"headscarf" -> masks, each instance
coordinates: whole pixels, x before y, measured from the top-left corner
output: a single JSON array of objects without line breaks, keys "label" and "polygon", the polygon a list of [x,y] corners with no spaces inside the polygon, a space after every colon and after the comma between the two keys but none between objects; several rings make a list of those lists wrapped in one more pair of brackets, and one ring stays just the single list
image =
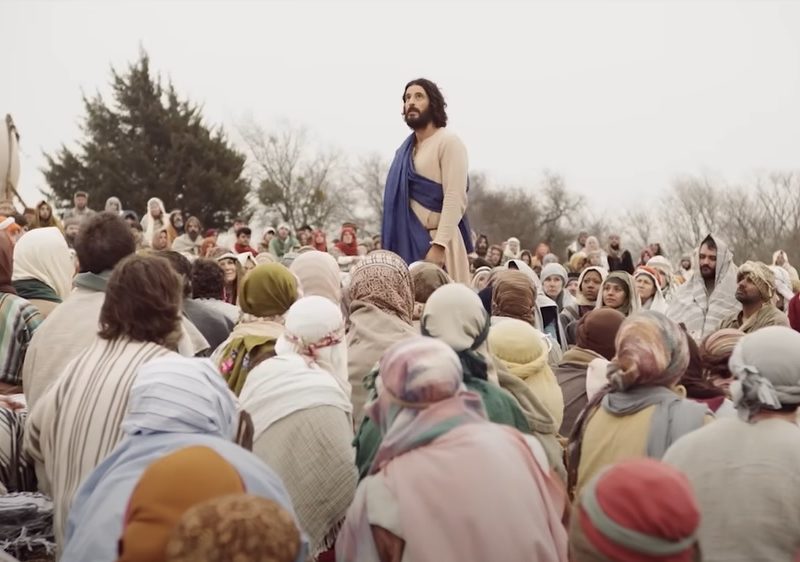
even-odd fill
[{"label": "headscarf", "polygon": [[698,533],[700,522],[700,510],[687,477],[675,468],[653,459],[638,458],[623,461],[603,470],[584,487],[573,514],[570,531],[570,550],[576,562],[691,562],[698,559]]},{"label": "headscarf", "polygon": [[4,231],[0,231],[0,293],[13,294],[17,293],[11,282],[13,270],[13,263],[14,245],[12,240],[8,234]]},{"label": "headscarf", "polygon": [[[714,411],[721,405],[726,393],[720,388],[715,386],[704,372],[699,348],[696,342],[686,333],[686,337],[689,350],[689,365],[680,380],[680,384],[686,391],[686,397],[698,401],[703,401],[709,405]],[[717,401],[715,408],[712,404],[709,400]]]},{"label": "headscarf", "polygon": [[303,298],[294,303],[287,313],[285,330],[275,346],[276,356],[259,364],[249,374],[240,395],[242,407],[251,414],[254,428],[254,440],[258,439],[271,425],[295,412],[317,406],[332,406],[340,409],[349,415],[352,411],[347,368],[347,348],[344,338],[344,320],[338,307],[324,297],[312,296]]},{"label": "headscarf", "polygon": [[165,560],[166,547],[173,530],[186,511],[196,505],[212,499],[231,494],[244,493],[245,489],[241,477],[234,467],[211,448],[200,446],[189,446],[157,460],[145,470],[129,499],[125,517],[125,525],[119,544],[120,557],[117,562],[161,562]]},{"label": "headscarf", "polygon": [[353,268],[350,273],[349,293],[351,304],[357,301],[365,302],[372,305],[386,313],[396,316],[408,324],[412,323],[414,303],[414,294],[413,283],[406,263],[398,255],[386,250],[377,250],[369,254],[357,264]]},{"label": "headscarf", "polygon": [[652,268],[648,266],[639,266],[634,274],[634,281],[640,276],[645,276],[650,279],[654,286],[654,294],[645,302],[641,302],[641,298],[637,295],[642,309],[666,314],[667,308],[667,304],[663,294],[661,284],[659,280],[657,272]]},{"label": "headscarf", "polygon": [[616,353],[616,338],[622,324],[625,320],[625,316],[617,310],[609,308],[591,310],[578,321],[576,332],[576,343],[577,347],[590,350],[603,356],[609,361],[613,359]]},{"label": "headscarf", "polygon": [[556,254],[550,253],[549,253],[544,256],[542,260],[541,265],[544,266],[551,264],[555,264],[559,263],[559,258]]},{"label": "headscarf", "polygon": [[623,287],[626,292],[626,302],[617,309],[625,315],[630,317],[641,309],[640,301],[636,292],[632,276],[626,272],[622,271],[614,271],[607,276],[600,289],[597,301],[596,308],[601,308],[605,307],[603,300],[603,288],[609,283],[615,283]]},{"label": "headscarf", "polygon": [[594,236],[588,236],[585,241],[584,250],[586,253],[597,252],[603,251],[597,238]]},{"label": "headscarf", "polygon": [[784,306],[783,310],[785,313],[788,309],[789,302],[794,297],[790,275],[783,267],[777,266],[768,266],[775,278],[775,292],[784,298]]},{"label": "headscarf", "polygon": [[464,389],[461,364],[455,352],[444,342],[434,338],[416,337],[399,342],[386,351],[380,362],[379,377],[376,381],[378,396],[367,408],[368,415],[380,429],[383,439],[370,471],[372,475],[380,470],[395,457],[431,442],[441,435],[463,424],[485,421],[486,417],[482,401],[478,395]]},{"label": "headscarf", "polygon": [[59,229],[54,227],[45,227],[32,230],[20,239],[14,247],[13,275],[11,280],[16,281],[28,279],[35,279],[43,283],[52,289],[62,301],[69,296],[72,286],[72,280],[75,273],[75,264],[63,235]]},{"label": "headscarf", "polygon": [[655,270],[662,275],[664,279],[663,283],[659,283],[664,291],[669,289],[674,272],[673,266],[665,256],[657,255],[652,257],[647,261],[646,266]]},{"label": "headscarf", "polygon": [[533,325],[535,320],[535,314],[534,310],[536,294],[534,286],[529,278],[523,272],[510,270],[498,274],[493,284],[492,303],[492,316],[516,318]]},{"label": "headscarf", "polygon": [[566,270],[560,263],[549,263],[543,266],[540,276],[542,284],[548,277],[557,276],[562,279],[562,287],[560,293],[553,299],[556,303],[558,305],[559,311],[568,306],[571,306],[575,304],[575,299],[568,293],[566,289],[568,281],[568,275]]},{"label": "headscarf", "polygon": [[490,326],[489,318],[478,296],[468,288],[460,284],[447,284],[435,291],[428,300],[421,319],[422,333],[444,341],[459,356],[465,376],[487,380],[489,376],[489,351],[487,342]]},{"label": "headscarf", "polygon": [[492,268],[484,266],[479,268],[475,270],[471,284],[472,290],[479,291],[485,288],[488,283],[489,276],[491,276]]},{"label": "headscarf", "polygon": [[521,251],[520,242],[518,238],[512,237],[506,241],[506,246],[503,254],[505,258],[515,259],[520,258]]},{"label": "headscarf", "polygon": [[[110,212],[115,213],[121,215],[123,212],[123,208],[120,199],[116,197],[112,196],[107,199],[105,203],[104,209],[106,212]],[[112,203],[117,203],[117,211],[114,211],[110,208]]]},{"label": "headscarf", "polygon": [[790,328],[781,326],[770,326],[743,336],[736,346],[729,360],[730,369],[736,378],[731,387],[731,394],[739,415],[743,420],[748,421],[761,410],[778,410],[783,407],[800,405],[800,376],[798,376],[798,366],[800,362],[800,334]]},{"label": "headscarf", "polygon": [[256,266],[245,278],[243,283],[239,301],[242,312],[261,318],[269,318],[283,315],[288,310],[298,297],[298,289],[296,277],[285,267],[279,264],[272,263]]},{"label": "headscarf", "polygon": [[650,311],[644,311],[627,318],[622,324],[617,335],[616,344],[616,355],[609,367],[608,378],[612,389],[623,391],[633,387],[644,386],[658,386],[669,387],[676,383],[684,373],[689,363],[689,351],[683,330],[674,322],[662,314]]},{"label": "headscarf", "polygon": [[275,502],[251,495],[229,495],[198,504],[185,513],[175,528],[167,545],[165,562],[227,562],[232,561],[291,562],[297,560],[301,552],[300,534],[292,516]]},{"label": "headscarf", "polygon": [[341,304],[343,299],[341,283],[341,275],[339,267],[335,259],[328,252],[316,251],[309,251],[298,256],[291,265],[290,271],[296,275],[299,280],[304,296],[310,296],[315,295],[327,298],[337,305]]},{"label": "headscarf", "polygon": [[[147,203],[145,212],[141,221],[143,229],[143,238],[148,246],[151,244],[157,230],[161,228],[165,228],[168,223],[168,216],[163,202],[158,198],[150,198]],[[161,210],[161,214],[157,223],[150,213],[150,207],[151,203],[156,203]]]},{"label": "headscarf", "polygon": [[[171,242],[168,229],[167,227],[161,227],[156,229],[152,236],[148,240],[149,240],[149,244],[154,250],[159,251],[169,250],[171,246]],[[162,232],[164,232],[167,234],[167,238],[166,243],[163,247],[157,246],[156,241]]]},{"label": "headscarf", "polygon": [[[320,229],[318,229],[312,232],[312,246],[317,250],[321,252],[327,252],[328,250],[326,237],[325,232]],[[316,239],[320,234],[323,238],[323,242],[318,243]]]},{"label": "headscarf", "polygon": [[706,337],[700,345],[700,355],[703,368],[707,377],[711,377],[730,378],[732,375],[729,368],[729,361],[734,349],[745,333],[737,329],[727,328],[715,332]]},{"label": "headscarf", "polygon": [[[596,306],[602,291],[602,286],[609,272],[598,266],[590,266],[581,271],[578,281],[578,292],[575,299],[577,304],[580,306]],[[583,282],[587,273],[592,271],[598,273],[601,278],[600,286],[598,289],[598,298],[593,301],[589,301],[583,294],[582,289]]]},{"label": "headscarf", "polygon": [[737,281],[746,277],[758,288],[762,302],[770,302],[775,292],[775,276],[768,266],[760,262],[747,261],[739,267],[737,274]]},{"label": "headscarf", "polygon": [[[341,230],[339,242],[335,244],[337,249],[347,256],[358,256],[358,241],[355,229],[345,225]],[[352,236],[352,241],[349,245],[344,243],[343,238],[345,233],[350,233]]]},{"label": "headscarf", "polygon": [[420,303],[426,303],[431,295],[440,287],[453,282],[444,270],[434,264],[427,262],[421,262],[409,267],[415,291],[415,302]]}]

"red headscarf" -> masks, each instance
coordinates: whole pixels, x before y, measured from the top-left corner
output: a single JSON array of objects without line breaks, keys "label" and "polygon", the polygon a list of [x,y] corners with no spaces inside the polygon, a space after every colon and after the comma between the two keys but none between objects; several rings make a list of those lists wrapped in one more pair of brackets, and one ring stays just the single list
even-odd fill
[{"label": "red headscarf", "polygon": [[[327,243],[325,232],[319,229],[312,232],[312,240],[311,246],[317,250],[323,252],[328,252]],[[324,241],[318,243],[316,238],[321,235]]]},{"label": "red headscarf", "polygon": [[[336,245],[337,249],[347,256],[358,256],[358,243],[355,230],[351,227],[346,226],[341,229],[340,241]],[[345,233],[350,233],[352,237],[352,242],[349,244],[345,244],[343,240]]]}]

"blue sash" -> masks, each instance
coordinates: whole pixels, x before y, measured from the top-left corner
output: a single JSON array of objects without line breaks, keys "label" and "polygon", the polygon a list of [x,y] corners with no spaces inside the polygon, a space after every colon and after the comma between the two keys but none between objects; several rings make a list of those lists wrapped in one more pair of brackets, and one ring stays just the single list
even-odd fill
[{"label": "blue sash", "polygon": [[[381,239],[382,247],[399,255],[409,264],[424,259],[430,248],[432,239],[428,231],[411,209],[409,200],[413,199],[427,209],[433,212],[442,213],[444,194],[443,186],[420,175],[415,171],[412,156],[415,136],[412,132],[397,151],[388,173],[385,187]],[[468,254],[473,251],[473,247],[469,225],[465,213],[458,226]]]}]

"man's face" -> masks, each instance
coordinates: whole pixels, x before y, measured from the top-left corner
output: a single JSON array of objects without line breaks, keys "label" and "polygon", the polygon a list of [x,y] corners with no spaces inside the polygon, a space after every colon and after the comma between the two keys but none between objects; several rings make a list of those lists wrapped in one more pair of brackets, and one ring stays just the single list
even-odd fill
[{"label": "man's face", "polygon": [[235,232],[242,228],[246,226],[246,224],[244,222],[240,221],[234,221],[233,226],[233,228],[234,232]]},{"label": "man's face", "polygon": [[554,299],[558,297],[562,290],[563,286],[563,279],[559,276],[555,275],[551,275],[546,278],[542,283],[544,292],[549,298]]},{"label": "man's face", "polygon": [[177,229],[179,229],[183,227],[183,219],[181,215],[174,215],[173,218],[173,226]]},{"label": "man's face", "polygon": [[200,225],[198,220],[190,219],[187,224],[186,230],[189,236],[194,241],[200,233]]},{"label": "man's face", "polygon": [[482,238],[477,241],[476,248],[476,253],[481,256],[485,256],[488,249],[488,241]]},{"label": "man's face", "polygon": [[424,89],[418,85],[412,85],[406,90],[404,100],[404,118],[408,126],[414,130],[420,130],[425,128],[432,121],[432,117],[429,99]]},{"label": "man's face", "polygon": [[285,228],[279,228],[278,231],[278,235],[279,239],[284,240],[288,237],[289,233],[289,230]]},{"label": "man's face", "polygon": [[497,248],[492,248],[490,252],[489,259],[490,263],[495,266],[499,265],[499,264],[502,259],[502,251]]},{"label": "man's face", "polygon": [[582,246],[586,245],[586,240],[588,237],[588,233],[586,232],[581,232],[579,235],[578,239],[578,243]]},{"label": "man's face", "polygon": [[621,240],[619,235],[611,235],[609,238],[609,243],[611,248],[615,250],[617,250],[620,248]]},{"label": "man's face", "polygon": [[681,261],[681,267],[682,269],[687,271],[691,269],[691,261],[687,259]]},{"label": "man's face", "polygon": [[77,235],[79,231],[79,225],[71,224],[65,228],[65,233],[68,237],[72,237],[74,239]]},{"label": "man's face", "polygon": [[706,280],[714,280],[716,275],[717,255],[717,250],[709,248],[706,244],[702,244],[699,253],[699,266],[702,277]]},{"label": "man's face", "polygon": [[79,196],[75,196],[74,201],[76,208],[82,210],[86,208],[87,204],[87,197],[82,195],[77,195]]},{"label": "man's face", "polygon": [[237,236],[237,242],[242,246],[249,246],[251,237],[251,234],[241,233]]},{"label": "man's face", "polygon": [[736,277],[738,282],[735,296],[738,301],[744,305],[751,305],[759,303],[761,300],[761,295],[759,290],[748,274],[740,274]]}]

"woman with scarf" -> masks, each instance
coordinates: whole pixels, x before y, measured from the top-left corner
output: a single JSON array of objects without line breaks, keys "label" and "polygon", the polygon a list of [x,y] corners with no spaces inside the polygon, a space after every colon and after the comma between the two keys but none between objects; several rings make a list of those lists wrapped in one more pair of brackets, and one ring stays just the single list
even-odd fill
[{"label": "woman with scarf", "polygon": [[290,266],[290,271],[298,278],[303,296],[318,296],[325,297],[336,305],[342,308],[343,296],[341,273],[335,259],[328,252],[314,251],[309,251],[299,255]]},{"label": "woman with scarf", "polygon": [[491,352],[502,364],[508,372],[522,380],[540,400],[557,425],[561,426],[564,415],[564,401],[561,389],[548,363],[548,351],[540,334],[533,326],[520,320],[509,319],[492,327],[489,334],[488,341]]},{"label": "woman with scarf", "polygon": [[232,390],[239,395],[251,370],[263,361],[275,355],[275,344],[284,331],[284,315],[299,296],[296,277],[284,266],[274,263],[258,265],[244,279],[238,305],[243,313],[240,320],[227,340],[216,349],[212,358]]},{"label": "woman with scarf", "polygon": [[157,232],[161,229],[166,227],[168,223],[166,211],[163,202],[158,198],[152,198],[148,200],[146,212],[141,220],[141,224],[143,231],[144,246],[151,246]]},{"label": "woman with scarf", "polygon": [[586,487],[574,507],[569,533],[569,545],[572,562],[696,562],[701,560],[698,533],[701,521],[701,512],[690,483],[684,474],[667,464],[650,459],[629,459],[614,465],[598,474]]},{"label": "woman with scarf", "polygon": [[307,296],[296,301],[286,314],[285,330],[275,345],[276,356],[263,362],[251,370],[240,396],[241,407],[253,417],[253,452],[275,471],[286,487],[296,511],[300,526],[309,535],[310,553],[315,557],[333,549],[338,532],[355,492],[358,478],[352,455],[353,429],[347,366],[344,319],[338,306],[326,298],[318,296]]},{"label": "woman with scarf", "polygon": [[487,285],[489,281],[490,276],[492,272],[492,268],[488,267],[480,267],[475,270],[471,284],[471,287],[477,292],[482,291]]},{"label": "woman with scarf", "polygon": [[170,245],[179,237],[184,234],[185,229],[183,215],[182,211],[176,209],[169,213],[168,222],[166,226]]},{"label": "woman with scarf", "polygon": [[[560,521],[566,503],[562,492],[547,474],[548,468],[540,446],[513,429],[488,422],[480,397],[464,388],[461,360],[448,345],[435,339],[417,337],[397,343],[381,358],[376,399],[370,404],[368,414],[380,430],[383,439],[366,478],[361,482],[336,545],[338,559],[356,562],[395,560],[476,562],[490,560],[536,560],[542,562],[567,562],[566,533]],[[457,517],[445,517],[435,503],[444,502]],[[486,476],[490,474],[494,485],[486,486]]]},{"label": "woman with scarf", "polygon": [[544,294],[557,304],[559,313],[562,313],[565,308],[576,304],[573,298],[566,290],[566,286],[568,279],[567,271],[560,263],[550,263],[543,266],[540,277]]},{"label": "woman with scarf", "polygon": [[427,262],[416,262],[409,267],[415,292],[415,304],[413,318],[416,323],[421,319],[425,305],[432,294],[441,286],[451,283],[452,281],[445,271],[434,264]]},{"label": "woman with scarf", "polygon": [[[140,368],[130,388],[129,407],[121,418],[121,427],[125,437],[87,477],[78,491],[70,509],[62,561],[117,560],[124,562],[165,560],[165,553],[171,530],[186,510],[200,501],[233,493],[247,493],[276,501],[291,513],[291,500],[277,475],[253,454],[234,442],[242,421],[237,411],[236,401],[210,361],[173,356],[153,360]],[[298,554],[298,562],[306,559]]]},{"label": "woman with scarf", "polygon": [[154,251],[168,251],[171,247],[171,242],[169,236],[168,227],[160,227],[155,233],[149,245]]},{"label": "woman with scarf", "polygon": [[222,254],[215,259],[222,269],[224,274],[224,282],[223,301],[229,304],[239,306],[239,297],[240,289],[244,276],[243,268],[236,254],[222,250]]},{"label": "woman with scarf", "polygon": [[521,248],[519,239],[514,237],[510,237],[506,242],[504,246],[503,259],[504,263],[511,259],[520,259]]},{"label": "woman with scarf", "polygon": [[352,387],[353,418],[357,427],[360,423],[368,393],[363,381],[387,349],[397,341],[419,334],[413,325],[414,291],[410,273],[404,260],[394,253],[384,250],[380,250],[371,253],[354,267],[350,274],[349,293],[349,327],[347,335],[349,381]]},{"label": "woman with scarf", "polygon": [[123,211],[121,202],[119,198],[112,196],[107,199],[105,203],[104,210],[105,212],[109,212],[117,215],[121,215]]},{"label": "woman with scarf", "polygon": [[356,232],[352,227],[344,226],[341,230],[340,241],[335,244],[335,247],[345,256],[359,256],[358,247],[358,242]]},{"label": "woman with scarf", "polygon": [[14,248],[10,237],[4,232],[0,230],[0,347],[3,351],[3,357],[0,363],[0,394],[7,394],[21,391],[22,375],[22,368],[27,348],[35,331],[44,319],[36,306],[18,295],[12,281]]},{"label": "woman with scarf", "polygon": [[576,485],[579,490],[606,466],[630,457],[648,457],[660,459],[672,443],[682,436],[701,427],[712,418],[706,406],[683,398],[676,387],[689,364],[689,351],[685,333],[681,327],[663,315],[655,312],[645,311],[627,318],[620,328],[616,341],[616,355],[607,370],[608,387],[594,397],[578,419],[570,440],[568,451],[571,491]]},{"label": "woman with scarf", "polygon": [[316,229],[312,234],[312,246],[317,250],[321,252],[328,252],[328,246],[325,232],[320,229]]},{"label": "woman with scarf", "polygon": [[589,265],[601,267],[608,272],[609,270],[608,255],[601,247],[598,240],[595,236],[588,236],[583,251],[586,254],[589,261]]},{"label": "woman with scarf", "polygon": [[26,299],[37,308],[45,319],[56,306],[69,296],[72,289],[72,280],[76,271],[76,264],[61,232],[56,227],[46,227],[33,230],[20,239],[14,248],[14,261],[12,283],[18,296]]},{"label": "woman with scarf", "polygon": [[616,271],[609,274],[604,281],[597,301],[596,308],[612,308],[618,310],[627,317],[632,315],[639,311],[641,307],[640,300],[637,294],[632,276],[626,272],[620,271]]},{"label": "woman with scarf", "polygon": [[789,274],[792,282],[800,280],[797,269],[792,266],[789,261],[786,252],[782,250],[778,250],[773,254],[772,265],[784,268]]},{"label": "woman with scarf", "polygon": [[37,205],[35,209],[35,214],[31,230],[34,229],[48,227],[56,227],[60,232],[64,233],[64,226],[57,216],[53,212],[52,206],[46,201],[42,200]]},{"label": "woman with scarf", "polygon": [[664,314],[666,314],[667,308],[667,303],[662,292],[659,276],[657,271],[647,266],[640,266],[635,272],[634,276],[636,291],[642,310],[650,310]]}]

